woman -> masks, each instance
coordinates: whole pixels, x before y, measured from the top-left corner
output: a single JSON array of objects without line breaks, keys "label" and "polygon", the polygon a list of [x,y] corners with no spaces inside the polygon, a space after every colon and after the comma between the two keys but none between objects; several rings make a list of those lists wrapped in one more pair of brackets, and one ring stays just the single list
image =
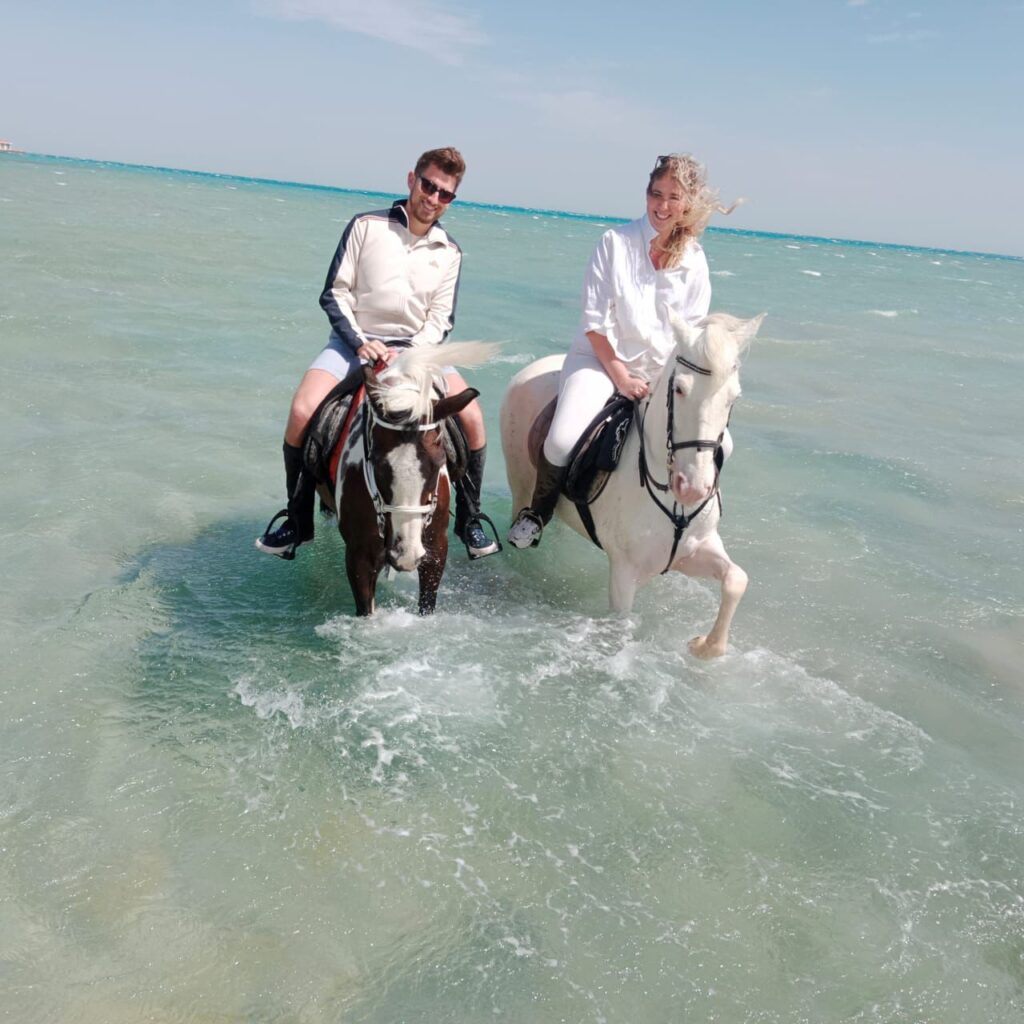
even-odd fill
[{"label": "woman", "polygon": [[[649,178],[645,217],[608,231],[601,237],[585,275],[581,323],[562,369],[557,408],[539,460],[537,482],[530,506],[519,511],[507,539],[519,549],[537,545],[557,503],[572,449],[587,426],[616,391],[633,400],[645,399],[677,343],[671,324],[672,315],[693,322],[708,315],[711,293],[708,264],[698,240],[714,212],[732,212],[718,204],[717,194],[707,187],[705,169],[690,155],[673,154],[659,157]],[[723,444],[726,457],[732,447],[727,432]]]}]

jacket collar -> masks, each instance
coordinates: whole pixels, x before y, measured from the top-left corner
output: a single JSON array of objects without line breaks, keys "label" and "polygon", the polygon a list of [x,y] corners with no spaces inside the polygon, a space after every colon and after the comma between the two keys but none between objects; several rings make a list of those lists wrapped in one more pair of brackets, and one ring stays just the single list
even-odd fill
[{"label": "jacket collar", "polygon": [[[390,208],[389,217],[409,230],[409,223],[406,205],[407,200],[395,200]],[[431,225],[426,234],[422,237],[424,241],[437,244],[446,244],[449,239],[439,219]]]}]

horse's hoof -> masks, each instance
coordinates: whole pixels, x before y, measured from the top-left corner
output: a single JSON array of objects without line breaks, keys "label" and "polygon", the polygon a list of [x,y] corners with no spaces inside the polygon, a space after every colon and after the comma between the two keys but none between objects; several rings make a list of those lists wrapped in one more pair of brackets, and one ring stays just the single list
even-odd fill
[{"label": "horse's hoof", "polygon": [[690,641],[688,645],[689,652],[695,656],[705,660],[709,660],[716,657],[719,657],[726,653],[727,645],[723,644],[713,644],[709,643],[706,636],[697,636]]}]

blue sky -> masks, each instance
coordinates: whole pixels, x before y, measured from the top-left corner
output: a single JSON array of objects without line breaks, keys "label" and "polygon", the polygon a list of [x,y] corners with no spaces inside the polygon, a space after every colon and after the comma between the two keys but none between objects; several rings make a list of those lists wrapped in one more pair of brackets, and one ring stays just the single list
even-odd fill
[{"label": "blue sky", "polygon": [[1024,0],[966,3],[845,0],[596,3],[579,0],[477,0],[180,0],[176,3],[0,0],[0,135],[24,150],[398,192],[414,157],[425,148],[452,143],[464,151],[470,167],[460,195],[468,200],[623,216],[639,215],[648,170],[659,153],[684,149],[704,159],[725,200],[742,195],[749,201],[721,226],[1024,255],[1024,134],[1020,106],[1024,97]]}]

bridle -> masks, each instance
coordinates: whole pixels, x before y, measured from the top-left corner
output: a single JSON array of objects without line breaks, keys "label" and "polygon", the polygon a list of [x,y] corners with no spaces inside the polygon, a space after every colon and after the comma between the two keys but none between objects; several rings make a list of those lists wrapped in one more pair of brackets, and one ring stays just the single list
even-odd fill
[{"label": "bridle", "polygon": [[[654,479],[649,470],[646,448],[646,408],[649,404],[649,397],[642,406],[639,400],[635,403],[639,430],[640,449],[638,461],[640,480],[654,502],[672,523],[674,531],[672,548],[668,562],[661,574],[668,573],[675,558],[682,535],[689,526],[719,494],[719,468],[716,462],[715,481],[709,494],[690,515],[673,499],[671,510],[659,497],[657,492],[669,493],[673,457],[678,451],[690,448],[701,450],[715,450],[720,446],[724,436],[724,430],[716,440],[696,439],[678,442],[674,438],[674,373],[668,373],[667,400],[666,465],[669,482],[663,484]],[[677,363],[702,376],[712,376],[712,370],[700,366],[677,354],[675,358]]]},{"label": "bridle", "polygon": [[372,430],[377,426],[400,433],[423,433],[440,427],[440,421],[415,424],[395,424],[378,415],[368,394],[364,402],[363,419],[363,473],[366,487],[375,509],[379,534],[382,539],[386,534],[386,516],[391,513],[401,513],[422,516],[424,529],[431,523],[437,504],[437,488],[435,488],[429,504],[413,505],[398,505],[384,502],[376,482],[373,461]]}]

